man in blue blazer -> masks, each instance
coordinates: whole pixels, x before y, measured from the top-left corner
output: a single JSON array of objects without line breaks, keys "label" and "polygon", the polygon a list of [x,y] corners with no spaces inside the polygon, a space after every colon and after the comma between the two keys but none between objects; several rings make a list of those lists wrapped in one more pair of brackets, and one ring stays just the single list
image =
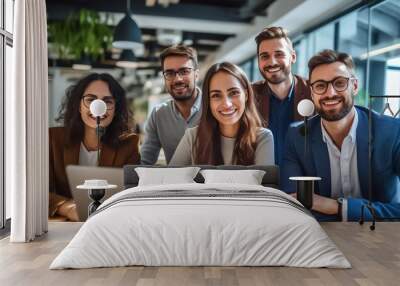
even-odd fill
[{"label": "man in blue blazer", "polygon": [[[289,193],[296,193],[296,184],[288,179],[293,176],[317,176],[323,179],[316,184],[315,193],[313,197],[313,210],[319,220],[337,220],[352,221],[359,220],[361,213],[361,206],[367,203],[369,198],[368,149],[368,109],[354,105],[354,99],[358,90],[358,81],[355,76],[353,61],[349,55],[329,50],[324,50],[309,60],[309,77],[312,90],[312,98],[318,114],[308,121],[307,136],[302,135],[304,128],[303,124],[291,127],[288,132],[281,176],[283,190]],[[372,112],[372,157],[371,161],[372,171],[372,204],[378,218],[400,218],[400,120]],[[371,214],[366,210],[366,220],[372,220]],[[305,150],[305,138],[307,141]]]}]

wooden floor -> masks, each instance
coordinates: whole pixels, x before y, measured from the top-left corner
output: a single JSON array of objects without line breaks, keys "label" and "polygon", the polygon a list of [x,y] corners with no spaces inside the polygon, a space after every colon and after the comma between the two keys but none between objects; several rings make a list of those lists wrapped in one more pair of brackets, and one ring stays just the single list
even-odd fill
[{"label": "wooden floor", "polygon": [[400,284],[400,223],[377,223],[377,229],[373,232],[369,230],[368,225],[360,226],[355,223],[324,223],[323,227],[332,239],[344,253],[354,267],[348,270],[328,269],[312,269],[281,267],[132,267],[77,270],[48,270],[50,263],[74,235],[81,225],[80,223],[60,223],[52,222],[49,226],[49,233],[36,241],[26,244],[9,243],[8,237],[0,241],[0,286],[35,285],[73,286],[88,285],[130,285],[143,286],[164,285],[168,286],[191,285],[225,285],[229,286],[240,285],[250,286],[273,285],[379,285],[387,286]]}]

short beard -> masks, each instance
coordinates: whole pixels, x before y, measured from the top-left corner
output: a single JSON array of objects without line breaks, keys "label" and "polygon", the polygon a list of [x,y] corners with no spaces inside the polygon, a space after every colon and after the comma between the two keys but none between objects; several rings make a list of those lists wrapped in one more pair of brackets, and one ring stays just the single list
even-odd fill
[{"label": "short beard", "polygon": [[[182,94],[180,95],[174,93],[174,87],[172,86],[168,87],[171,89],[169,90],[168,91],[170,95],[171,95],[173,99],[177,101],[184,102],[192,99],[196,94],[196,81],[194,81],[193,84],[193,89],[188,91],[186,94]],[[183,83],[188,89],[190,86],[190,84],[188,83]]]},{"label": "short beard", "polygon": [[194,94],[194,92],[190,93],[192,94],[181,95],[177,96],[178,95],[171,94],[171,96],[172,96],[174,100],[182,102],[184,101],[188,101],[188,100],[192,99],[192,98]]},{"label": "short beard", "polygon": [[193,98],[194,95],[196,90],[195,86],[194,89],[185,94],[178,95],[173,92],[173,87],[171,87],[170,94],[173,98],[174,100],[182,102],[187,101]]},{"label": "short beard", "polygon": [[272,78],[268,78],[266,75],[266,69],[269,67],[265,67],[262,69],[259,68],[260,72],[262,76],[268,83],[273,84],[279,84],[287,80],[288,79],[291,72],[290,69],[285,67],[279,66],[283,72],[283,75],[276,78],[274,75]]},{"label": "short beard", "polygon": [[[321,108],[316,108],[319,115],[325,120],[330,122],[342,120],[347,114],[349,114],[354,105],[354,99],[352,95],[349,103],[345,101],[342,103],[344,103],[342,109],[338,112],[334,114],[331,114],[327,112],[323,111],[323,109]],[[320,106],[322,106],[322,104],[320,101]]]}]

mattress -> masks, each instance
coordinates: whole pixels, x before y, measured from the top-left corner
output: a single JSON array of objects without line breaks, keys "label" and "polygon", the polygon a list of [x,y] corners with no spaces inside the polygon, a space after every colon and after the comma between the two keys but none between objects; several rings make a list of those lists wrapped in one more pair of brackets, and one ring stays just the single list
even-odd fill
[{"label": "mattress", "polygon": [[331,240],[310,213],[294,198],[276,189],[254,185],[228,184],[193,184],[181,184],[134,187],[121,192],[106,200],[99,208],[82,226],[75,236],[50,265],[51,269],[106,267],[114,267],[138,265],[151,266],[276,266],[350,268],[350,264],[343,254]]}]

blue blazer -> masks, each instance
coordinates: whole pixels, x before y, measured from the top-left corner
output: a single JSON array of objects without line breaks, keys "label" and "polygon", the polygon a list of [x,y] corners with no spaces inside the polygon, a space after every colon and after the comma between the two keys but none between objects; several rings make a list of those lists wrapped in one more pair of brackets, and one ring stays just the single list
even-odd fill
[{"label": "blue blazer", "polygon": [[[372,142],[372,202],[378,218],[400,218],[400,120],[372,112],[372,130],[371,134]],[[318,115],[308,121],[307,153],[304,154],[305,137],[301,135],[300,129],[304,124],[298,124],[289,128],[287,136],[281,176],[282,187],[285,192],[292,193],[296,191],[296,184],[288,179],[292,176],[317,176],[323,179],[316,184],[315,193],[327,197],[331,197],[331,185],[329,155],[326,143],[322,140],[321,119]],[[360,220],[362,204],[367,203],[369,198],[368,155],[368,109],[356,106],[356,110],[358,114],[358,124],[356,132],[357,158],[358,174],[362,198],[348,198],[348,221]],[[364,210],[365,219],[369,220],[373,219],[368,210]],[[321,215],[320,220],[330,220],[328,216]]]}]

